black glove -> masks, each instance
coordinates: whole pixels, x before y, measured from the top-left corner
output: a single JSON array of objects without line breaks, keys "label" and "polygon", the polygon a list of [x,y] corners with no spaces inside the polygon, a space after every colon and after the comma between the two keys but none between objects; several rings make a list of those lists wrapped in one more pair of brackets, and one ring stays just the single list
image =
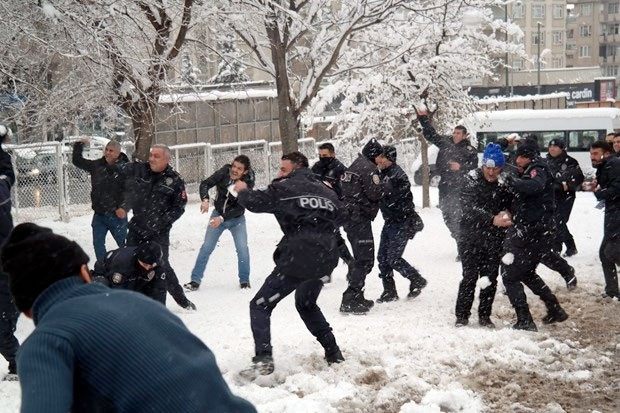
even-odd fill
[{"label": "black glove", "polygon": [[413,239],[416,233],[417,233],[423,230],[424,226],[424,224],[420,216],[414,211],[413,215],[408,219],[407,223],[408,231],[407,229],[407,234],[409,239]]}]

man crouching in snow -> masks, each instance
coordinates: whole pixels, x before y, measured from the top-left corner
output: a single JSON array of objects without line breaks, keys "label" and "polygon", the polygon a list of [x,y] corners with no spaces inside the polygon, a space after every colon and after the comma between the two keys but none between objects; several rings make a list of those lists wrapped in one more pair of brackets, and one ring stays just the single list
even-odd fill
[{"label": "man crouching in snow", "polygon": [[237,181],[235,185],[239,204],[253,212],[274,214],[284,234],[274,253],[275,268],[250,303],[251,326],[255,343],[255,355],[252,367],[240,373],[244,377],[252,380],[257,374],[268,375],[274,371],[270,329],[270,317],[273,310],[280,301],[295,290],[296,307],[307,328],[316,338],[325,350],[325,358],[328,363],[337,363],[344,360],[330,326],[316,303],[324,281],[328,279],[339,260],[336,232],[344,217],[344,207],[333,190],[314,178],[308,167],[308,159],[298,151],[282,156],[279,175],[266,190],[249,190],[245,182]]}]

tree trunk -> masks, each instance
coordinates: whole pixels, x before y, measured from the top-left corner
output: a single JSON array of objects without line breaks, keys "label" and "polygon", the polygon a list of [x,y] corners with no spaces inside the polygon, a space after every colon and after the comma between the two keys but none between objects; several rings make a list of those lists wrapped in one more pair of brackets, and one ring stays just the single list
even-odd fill
[{"label": "tree trunk", "polygon": [[151,146],[152,146],[155,134],[154,129],[153,106],[149,104],[145,104],[145,108],[133,110],[131,114],[133,130],[135,139],[135,151],[133,157],[143,161],[147,161],[149,156]]},{"label": "tree trunk", "polygon": [[421,166],[422,170],[423,202],[423,208],[427,208],[430,207],[430,195],[429,191],[430,183],[430,171],[428,155],[428,144],[425,138],[421,137],[420,139],[421,143],[421,148],[422,164]]}]

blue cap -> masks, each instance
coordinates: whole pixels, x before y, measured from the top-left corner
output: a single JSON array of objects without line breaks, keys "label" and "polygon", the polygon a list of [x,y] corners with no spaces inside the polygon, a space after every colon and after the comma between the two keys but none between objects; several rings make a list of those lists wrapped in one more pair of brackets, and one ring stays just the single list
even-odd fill
[{"label": "blue cap", "polygon": [[482,165],[488,167],[492,168],[497,167],[503,167],[505,163],[505,158],[500,146],[497,144],[489,143],[485,149],[482,159]]}]

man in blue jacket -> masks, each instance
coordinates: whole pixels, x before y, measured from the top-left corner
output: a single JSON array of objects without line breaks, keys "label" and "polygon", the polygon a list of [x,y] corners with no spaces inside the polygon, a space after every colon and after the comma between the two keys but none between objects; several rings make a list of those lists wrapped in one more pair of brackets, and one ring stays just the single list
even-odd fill
[{"label": "man in blue jacket", "polygon": [[10,278],[11,292],[20,311],[34,320],[36,328],[24,343],[18,354],[18,370],[22,392],[22,413],[46,412],[50,413],[87,412],[256,412],[252,404],[231,394],[218,368],[213,354],[202,341],[192,334],[179,319],[158,302],[135,292],[110,289],[98,283],[91,283],[87,267],[88,257],[76,243],[32,223],[26,223],[16,226],[2,251],[1,257]]}]

